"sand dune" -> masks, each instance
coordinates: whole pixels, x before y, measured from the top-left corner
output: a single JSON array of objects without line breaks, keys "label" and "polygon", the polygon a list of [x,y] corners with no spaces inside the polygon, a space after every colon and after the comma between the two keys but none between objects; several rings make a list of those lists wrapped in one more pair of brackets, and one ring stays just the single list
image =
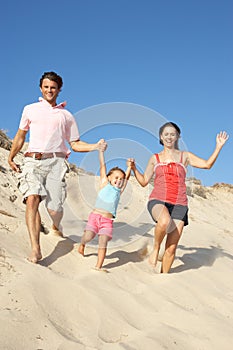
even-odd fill
[{"label": "sand dune", "polygon": [[[43,258],[36,266],[25,259],[29,251],[29,241],[24,219],[24,206],[17,188],[17,177],[10,171],[7,164],[8,150],[0,148],[1,165],[0,196],[0,227],[1,233],[0,256],[0,326],[1,330],[0,349],[15,350],[54,350],[92,350],[96,349],[125,350],[177,349],[182,350],[230,350],[232,346],[233,310],[233,281],[232,277],[233,257],[233,219],[232,215],[233,191],[232,186],[223,184],[209,188],[204,188],[200,185],[193,185],[192,192],[194,197],[189,196],[190,208],[190,225],[185,229],[177,252],[177,256],[170,274],[164,275],[156,273],[148,266],[147,257],[153,241],[153,224],[145,208],[149,189],[140,188],[132,177],[119,207],[119,214],[115,223],[114,239],[110,243],[104,268],[108,269],[109,274],[92,270],[96,260],[97,248],[96,240],[87,249],[85,259],[77,253],[77,247],[89,212],[93,204],[98,179],[91,175],[70,173],[67,178],[69,194],[66,203],[63,224],[65,238],[61,239],[48,234],[41,233],[41,242]],[[41,212],[44,224],[49,227],[50,223],[42,203]]]}]

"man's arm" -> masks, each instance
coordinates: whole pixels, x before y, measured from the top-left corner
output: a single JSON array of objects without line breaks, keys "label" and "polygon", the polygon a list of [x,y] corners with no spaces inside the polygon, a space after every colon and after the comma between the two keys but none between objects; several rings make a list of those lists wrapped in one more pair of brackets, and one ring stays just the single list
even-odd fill
[{"label": "man's arm", "polygon": [[71,147],[73,151],[78,152],[89,152],[97,150],[101,150],[103,151],[107,148],[107,144],[104,139],[100,139],[97,143],[94,144],[90,144],[80,140],[76,141],[74,141],[70,142]]},{"label": "man's arm", "polygon": [[22,148],[24,144],[27,131],[20,129],[19,128],[14,138],[10,152],[8,159],[8,162],[10,166],[12,169],[13,170],[17,172],[21,172],[20,171],[19,165],[18,165],[14,162],[14,158],[17,154]]}]

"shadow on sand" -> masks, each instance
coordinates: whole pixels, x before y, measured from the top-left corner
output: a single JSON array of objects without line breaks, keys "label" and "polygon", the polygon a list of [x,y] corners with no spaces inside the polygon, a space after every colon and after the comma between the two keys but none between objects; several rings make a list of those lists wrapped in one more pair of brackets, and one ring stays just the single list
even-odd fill
[{"label": "shadow on sand", "polygon": [[188,270],[197,269],[201,268],[203,266],[211,266],[214,264],[215,260],[219,258],[220,257],[226,257],[232,260],[233,260],[233,256],[230,254],[224,251],[225,250],[219,247],[211,246],[209,247],[211,248],[189,247],[184,247],[183,245],[179,245],[179,249],[184,251],[188,251],[188,253],[178,257],[183,263],[184,265],[179,266],[172,268],[171,269],[171,273],[176,273]]},{"label": "shadow on sand", "polygon": [[[145,223],[141,222],[136,226],[129,225],[124,222],[115,222],[113,228],[112,250],[113,249],[117,250],[111,254],[106,256],[106,260],[116,258],[118,262],[110,263],[104,266],[107,268],[110,268],[120,266],[126,264],[130,262],[138,262],[144,259],[141,256],[140,251],[128,252],[122,250],[122,245],[132,243],[136,239],[140,238],[140,236],[147,237],[152,237],[148,232],[152,229],[153,225],[149,223]],[[71,252],[73,249],[75,244],[79,243],[82,236],[70,235],[59,241],[53,250],[49,255],[38,262],[41,266],[48,267],[54,263],[55,261]],[[96,253],[85,254],[86,257],[97,255],[98,243],[98,239],[96,242]],[[73,226],[76,227],[75,223]],[[120,248],[118,251],[118,247]]]},{"label": "shadow on sand", "polygon": [[[104,262],[103,268],[109,269],[118,267],[126,264],[131,262],[136,263],[141,261],[144,260],[143,256],[137,250],[132,252],[128,252],[121,250],[117,250],[116,252],[109,254],[106,255]],[[93,253],[85,254],[85,257],[97,256],[97,252],[95,253]],[[106,261],[110,259],[117,259],[117,261],[109,263]]]},{"label": "shadow on sand", "polygon": [[[109,247],[111,246],[117,249],[117,245],[120,246],[131,243],[132,242],[140,237],[151,237],[151,233],[150,235],[149,232],[153,227],[154,225],[150,223],[139,222],[138,224],[134,226],[126,223],[124,222],[114,222],[113,225],[113,237],[110,243]],[[71,239],[78,243],[80,242],[83,231],[78,235],[72,234],[72,233],[68,235],[70,239]],[[73,226],[73,227],[77,226],[74,221]]]},{"label": "shadow on sand", "polygon": [[105,262],[109,259],[119,259],[115,262],[107,263],[104,264],[104,268],[109,269],[121,266],[126,264],[130,262],[135,263],[140,262],[144,259],[142,254],[139,253],[141,252],[137,250],[132,252],[128,252],[121,250],[119,250],[107,256]]},{"label": "shadow on sand", "polygon": [[67,237],[62,240],[58,242],[54,249],[51,253],[50,255],[43,259],[38,262],[41,266],[48,267],[54,263],[57,260],[63,256],[67,255],[69,253],[73,250],[75,243],[74,241]]}]

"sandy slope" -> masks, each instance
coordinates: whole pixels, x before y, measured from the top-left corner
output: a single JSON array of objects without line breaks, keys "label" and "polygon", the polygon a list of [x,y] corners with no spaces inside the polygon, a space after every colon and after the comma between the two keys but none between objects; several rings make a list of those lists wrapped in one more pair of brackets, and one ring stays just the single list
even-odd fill
[{"label": "sandy slope", "polygon": [[[98,179],[90,175],[76,175],[72,173],[68,176],[68,195],[63,223],[65,238],[61,239],[41,233],[42,252],[44,257],[40,264],[34,265],[27,262],[25,258],[29,251],[29,241],[24,219],[24,209],[16,185],[16,178],[9,170],[7,163],[8,150],[0,149],[1,168],[0,193],[0,327],[1,331],[0,349],[19,350],[54,350],[104,349],[147,350],[155,349],[184,350],[230,350],[232,346],[233,310],[233,281],[232,277],[233,257],[233,221],[232,212],[233,192],[230,186],[204,189],[207,199],[195,195],[190,200],[190,225],[185,229],[171,273],[167,275],[162,275],[152,271],[147,262],[146,255],[151,246],[153,233],[152,222],[145,208],[149,189],[140,188],[132,178],[120,204],[119,214],[115,224],[114,239],[110,244],[105,266],[110,273],[97,272],[91,269],[96,262],[96,241],[87,250],[87,257],[84,258],[77,253],[77,246],[94,199]],[[50,223],[42,205],[41,211],[45,225]]]}]

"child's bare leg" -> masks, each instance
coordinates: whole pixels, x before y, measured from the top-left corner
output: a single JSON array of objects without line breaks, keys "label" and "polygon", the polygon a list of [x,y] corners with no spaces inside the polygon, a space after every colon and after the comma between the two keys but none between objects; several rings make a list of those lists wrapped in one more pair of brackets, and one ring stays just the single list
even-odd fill
[{"label": "child's bare leg", "polygon": [[98,258],[97,260],[96,267],[97,269],[101,269],[106,255],[107,249],[107,244],[110,238],[108,236],[104,235],[100,235],[99,238]]},{"label": "child's bare leg", "polygon": [[87,243],[92,240],[95,236],[95,233],[91,231],[85,231],[81,239],[81,242],[78,248],[78,252],[82,255],[84,256],[85,247],[86,243]]}]

